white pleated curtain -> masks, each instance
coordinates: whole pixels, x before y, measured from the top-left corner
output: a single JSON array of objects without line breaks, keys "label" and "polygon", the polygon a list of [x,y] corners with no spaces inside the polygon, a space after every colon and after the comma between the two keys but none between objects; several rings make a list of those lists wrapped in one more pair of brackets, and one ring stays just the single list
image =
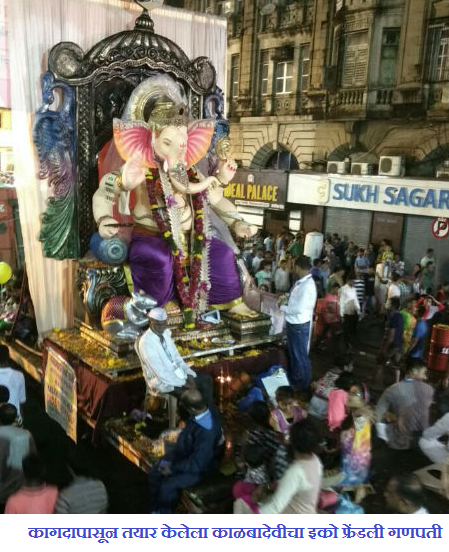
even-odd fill
[{"label": "white pleated curtain", "polygon": [[[120,2],[116,0],[0,0],[0,4],[6,2],[8,25],[8,40],[11,80],[11,98],[15,176],[29,285],[35,310],[38,330],[40,334],[55,327],[65,328],[73,325],[73,262],[44,258],[38,236],[40,229],[40,215],[44,212],[49,194],[47,182],[37,179],[38,168],[36,152],[32,139],[32,132],[35,111],[41,106],[40,76],[47,68],[47,57],[51,47],[62,40],[77,43],[86,52],[101,39],[120,31],[133,28],[135,19],[142,9],[132,2]],[[161,7],[151,12],[157,34],[168,37],[180,46],[190,59],[204,55],[211,59],[217,70],[217,82],[223,89],[225,74],[226,42],[226,20],[166,7]]]}]

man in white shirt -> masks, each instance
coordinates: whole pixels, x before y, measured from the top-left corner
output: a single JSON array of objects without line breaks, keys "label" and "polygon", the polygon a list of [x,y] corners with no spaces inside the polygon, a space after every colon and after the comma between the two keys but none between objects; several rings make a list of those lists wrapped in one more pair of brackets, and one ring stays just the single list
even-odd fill
[{"label": "man in white shirt", "polygon": [[263,249],[258,249],[255,256],[252,261],[252,274],[256,274],[258,271],[260,267],[262,260],[264,256],[264,252]]},{"label": "man in white shirt", "polygon": [[278,268],[276,269],[274,277],[274,281],[276,292],[284,293],[289,291],[290,285],[290,273],[287,269],[287,262],[284,260],[279,262]]},{"label": "man in white shirt", "polygon": [[423,487],[420,480],[417,475],[410,473],[404,473],[404,474],[393,476],[388,482],[384,492],[384,498],[389,509],[395,513],[404,514],[428,514],[427,509],[422,506],[423,496]]},{"label": "man in white shirt", "polygon": [[440,417],[434,425],[424,430],[419,441],[419,446],[421,450],[432,462],[436,463],[447,462],[449,459],[449,442],[444,443],[439,440],[442,438],[447,438],[449,435],[449,396],[446,394],[441,394],[436,401]]},{"label": "man in white shirt", "polygon": [[167,327],[167,312],[162,308],[152,308],[148,315],[150,323],[149,329],[136,341],[135,348],[141,362],[144,376],[149,391],[155,393],[173,393],[179,396],[186,388],[198,387],[208,404],[212,404],[212,392],[213,384],[210,376],[204,373],[198,374],[187,365],[180,355],[171,336],[171,332]]},{"label": "man in white shirt", "polygon": [[343,321],[343,329],[346,345],[349,346],[353,337],[357,334],[357,324],[361,309],[358,299],[356,289],[354,286],[354,276],[348,276],[346,283],[340,290],[340,302],[339,300],[340,315]]},{"label": "man in white shirt", "polygon": [[16,407],[17,412],[20,420],[22,407],[26,400],[25,379],[23,373],[11,367],[12,362],[9,356],[9,351],[8,347],[4,345],[0,345],[0,384],[8,388],[10,396],[8,402]]},{"label": "man in white shirt", "polygon": [[273,250],[274,241],[273,236],[270,232],[267,237],[264,240],[265,251],[270,252],[274,251]]},{"label": "man in white shirt", "polygon": [[299,278],[296,282],[290,294],[288,304],[280,307],[286,314],[287,332],[287,345],[290,359],[288,373],[290,383],[295,387],[299,387],[304,390],[308,388],[311,380],[311,368],[308,354],[309,350],[314,310],[317,298],[317,289],[312,276],[309,272],[311,268],[310,258],[301,255],[295,262],[295,271]]},{"label": "man in white shirt", "polygon": [[385,307],[387,312],[387,314],[390,309],[391,305],[391,299],[394,297],[400,298],[401,292],[399,285],[401,281],[401,277],[398,273],[394,272],[391,277],[391,281],[390,282],[387,289],[387,298]]},{"label": "man in white shirt", "polygon": [[427,248],[426,254],[421,260],[420,264],[422,269],[426,267],[429,262],[435,262],[434,255],[434,249],[430,248],[428,250]]}]

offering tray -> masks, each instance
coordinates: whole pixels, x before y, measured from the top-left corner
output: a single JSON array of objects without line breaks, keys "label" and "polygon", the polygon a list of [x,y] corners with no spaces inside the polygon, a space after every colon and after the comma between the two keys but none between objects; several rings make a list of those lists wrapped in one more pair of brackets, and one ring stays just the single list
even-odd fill
[{"label": "offering tray", "polygon": [[131,372],[136,372],[141,370],[141,364],[136,354],[131,354],[126,357],[118,357],[111,354],[104,348],[96,342],[85,339],[77,330],[62,330],[50,332],[45,337],[63,349],[69,352],[91,368],[93,372],[98,372],[109,378],[114,379]]},{"label": "offering tray", "polygon": [[197,329],[197,328],[191,330],[177,329],[172,329],[172,337],[175,342],[181,342],[187,345],[186,342],[194,340],[200,341],[206,338],[211,339],[215,337],[221,337],[229,335],[229,329],[225,323],[221,322],[219,324],[215,325],[208,328]]},{"label": "offering tray", "polygon": [[[232,345],[220,346],[216,346],[200,351],[192,351],[188,354],[182,356],[184,360],[207,356],[213,356],[221,353],[222,354],[230,356],[234,356],[235,352],[240,349],[247,349],[259,346],[260,345],[267,345],[273,343],[282,341],[283,337],[282,335],[257,335],[255,336],[249,336],[237,341]],[[252,354],[247,356],[253,356]]]},{"label": "offering tray", "polygon": [[88,341],[101,347],[115,356],[119,357],[128,356],[129,354],[134,352],[134,340],[132,339],[112,338],[107,332],[94,329],[82,322],[79,325],[79,332],[82,337]]},{"label": "offering tray", "polygon": [[241,339],[264,335],[268,335],[271,325],[271,319],[268,315],[261,313],[256,317],[244,317],[241,315],[237,315],[227,312],[223,312],[222,317],[227,323],[231,332],[237,339]]}]

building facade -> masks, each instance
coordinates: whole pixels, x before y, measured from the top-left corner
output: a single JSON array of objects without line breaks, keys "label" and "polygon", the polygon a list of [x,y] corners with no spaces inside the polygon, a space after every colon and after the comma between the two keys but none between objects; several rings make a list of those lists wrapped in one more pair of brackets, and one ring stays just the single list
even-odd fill
[{"label": "building facade", "polygon": [[[226,95],[234,157],[252,171],[267,169],[326,171],[327,162],[348,160],[378,165],[380,156],[402,156],[406,178],[434,178],[437,170],[449,156],[449,2],[445,0],[268,0],[186,0],[185,7],[192,10],[213,12],[228,18],[227,88]],[[319,204],[287,204],[286,212],[278,214],[286,219],[290,208],[306,231],[316,229],[338,231],[343,218],[348,230],[364,228],[364,239],[378,239],[382,232],[392,232],[403,251],[405,236],[418,221],[407,221],[407,214],[383,216],[382,210],[369,212],[352,209],[346,212]],[[288,201],[295,196],[289,188],[301,185],[301,178],[289,179]],[[424,247],[424,237],[418,244]]]},{"label": "building facade", "polygon": [[226,96],[235,154],[244,166],[255,168],[303,168],[318,165],[324,161],[359,157],[371,160],[382,155],[403,155],[406,159],[408,172],[414,175],[433,176],[435,167],[449,156],[449,138],[446,120],[449,113],[449,2],[444,0],[273,0],[186,0],[185,7],[195,11],[213,12],[228,18],[228,78]]}]

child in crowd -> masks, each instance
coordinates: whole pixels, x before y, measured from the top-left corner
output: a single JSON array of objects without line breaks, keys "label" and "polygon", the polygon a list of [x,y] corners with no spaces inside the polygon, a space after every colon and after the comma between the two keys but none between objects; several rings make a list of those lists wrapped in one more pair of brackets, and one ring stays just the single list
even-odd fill
[{"label": "child in crowd", "polygon": [[243,453],[245,468],[245,474],[242,482],[255,485],[254,486],[266,484],[269,480],[267,469],[264,460],[264,451],[256,444],[252,443],[248,443],[244,446]]},{"label": "child in crowd", "polygon": [[334,367],[330,370],[319,380],[315,382],[312,382],[311,387],[314,393],[309,406],[309,414],[315,418],[323,420],[327,418],[328,410],[328,395],[331,390],[336,388],[335,383],[339,377],[344,371],[349,372],[353,371],[352,358],[351,354],[344,354],[335,358],[334,363]]},{"label": "child in crowd", "polygon": [[362,494],[364,487],[357,488],[357,486],[362,486],[368,481],[371,463],[371,426],[373,418],[373,413],[360,393],[350,392],[347,403],[347,416],[342,425],[343,429],[340,436],[341,452],[341,466],[342,478],[338,485],[355,485],[356,499],[357,503],[364,497]]},{"label": "child in crowd", "polygon": [[340,428],[342,423],[346,416],[346,407],[350,390],[356,383],[354,376],[351,372],[342,372],[335,382],[335,389],[330,390],[328,396],[328,425],[331,430],[334,430]]},{"label": "child in crowd", "polygon": [[256,280],[259,288],[263,285],[267,286],[268,290],[270,288],[272,279],[271,262],[267,261],[263,261],[261,264],[261,270],[257,271],[255,275]]},{"label": "child in crowd", "polygon": [[270,424],[273,429],[283,434],[284,438],[288,439],[289,430],[292,424],[301,420],[307,417],[307,412],[298,405],[296,405],[293,387],[287,386],[281,386],[276,391],[275,397],[278,406],[272,412],[270,420]]},{"label": "child in crowd", "polygon": [[279,262],[278,267],[275,272],[274,277],[275,291],[283,293],[288,292],[290,288],[290,273],[287,269],[287,260],[283,260]]}]

